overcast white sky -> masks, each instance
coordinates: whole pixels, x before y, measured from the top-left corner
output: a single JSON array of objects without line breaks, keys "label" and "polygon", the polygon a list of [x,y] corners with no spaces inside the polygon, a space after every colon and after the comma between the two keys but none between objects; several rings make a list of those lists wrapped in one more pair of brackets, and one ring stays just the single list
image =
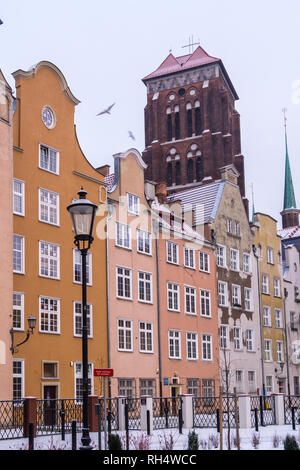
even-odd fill
[{"label": "overcast white sky", "polygon": [[[112,164],[112,154],[134,147],[142,152],[144,148],[144,107],[146,103],[146,88],[140,79],[160,66],[171,48],[174,56],[186,54],[189,49],[182,49],[192,35],[209,54],[222,59],[240,98],[236,106],[241,115],[242,137],[242,151],[245,157],[246,189],[251,204],[250,183],[254,184],[255,210],[271,214],[281,224],[280,212],[283,204],[285,146],[282,108],[288,107],[288,126],[289,152],[297,203],[300,209],[300,141],[299,137],[300,109],[300,0],[185,0],[117,0],[109,2],[101,0],[53,0],[49,1],[27,0],[16,0],[1,4],[0,17],[5,23],[0,27],[1,54],[0,66],[10,84],[14,87],[11,73],[20,68],[26,69],[41,60],[49,60],[59,67],[65,76],[72,92],[82,102],[76,107],[75,119],[80,144],[86,156],[93,165]],[[97,112],[116,101],[111,115],[96,116]],[[129,139],[128,130],[132,131],[137,140]]]}]

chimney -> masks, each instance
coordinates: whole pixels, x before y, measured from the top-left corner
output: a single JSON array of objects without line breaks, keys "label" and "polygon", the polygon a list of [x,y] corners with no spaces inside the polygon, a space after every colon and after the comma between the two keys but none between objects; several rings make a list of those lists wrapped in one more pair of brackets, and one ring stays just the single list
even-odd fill
[{"label": "chimney", "polygon": [[167,184],[164,182],[159,182],[161,183],[157,183],[155,189],[155,193],[160,204],[162,204],[166,203],[167,197]]},{"label": "chimney", "polygon": [[104,176],[105,176],[109,175],[110,169],[110,165],[106,165],[108,164],[104,165],[100,167],[96,168],[96,171],[103,175]]}]

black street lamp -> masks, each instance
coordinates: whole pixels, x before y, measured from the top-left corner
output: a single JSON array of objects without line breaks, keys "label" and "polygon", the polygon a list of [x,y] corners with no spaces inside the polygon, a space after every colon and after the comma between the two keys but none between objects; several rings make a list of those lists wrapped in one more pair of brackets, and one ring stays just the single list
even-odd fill
[{"label": "black street lamp", "polygon": [[25,343],[29,340],[30,334],[33,334],[33,331],[36,325],[36,319],[34,316],[30,315],[28,318],[28,327],[29,327],[26,333],[26,339],[16,345],[14,345],[14,329],[12,328],[10,329],[11,341],[11,345],[10,349],[12,354],[14,354],[16,352],[16,348]]},{"label": "black street lamp", "polygon": [[82,261],[82,392],[83,414],[82,445],[79,450],[92,450],[91,441],[89,433],[88,410],[88,339],[87,316],[87,304],[86,287],[87,281],[86,274],[86,260],[88,251],[94,239],[92,235],[96,213],[98,206],[87,200],[86,197],[87,192],[83,188],[78,192],[79,198],[66,207],[69,212],[71,217],[74,233],[74,244],[81,253]]}]

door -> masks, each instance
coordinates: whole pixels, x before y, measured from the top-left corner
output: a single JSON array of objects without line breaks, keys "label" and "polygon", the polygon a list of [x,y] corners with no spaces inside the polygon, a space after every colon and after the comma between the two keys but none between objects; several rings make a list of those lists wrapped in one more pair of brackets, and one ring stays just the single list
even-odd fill
[{"label": "door", "polygon": [[49,385],[48,386],[44,386],[44,424],[47,426],[51,426],[53,427],[56,423],[57,398],[57,386]]},{"label": "door", "polygon": [[278,382],[278,389],[279,393],[285,393],[285,379],[279,379]]},{"label": "door", "polygon": [[171,412],[173,416],[175,416],[177,415],[178,407],[178,401],[177,397],[179,396],[180,387],[178,386],[171,386],[171,398],[172,396],[171,405]]}]

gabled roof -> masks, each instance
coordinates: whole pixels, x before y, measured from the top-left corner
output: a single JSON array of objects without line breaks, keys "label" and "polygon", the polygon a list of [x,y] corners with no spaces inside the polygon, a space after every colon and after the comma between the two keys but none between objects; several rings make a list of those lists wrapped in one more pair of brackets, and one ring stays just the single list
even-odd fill
[{"label": "gabled roof", "polygon": [[284,240],[287,239],[291,239],[300,237],[300,226],[296,226],[294,227],[290,227],[282,229],[279,229],[277,232],[280,237]]},{"label": "gabled roof", "polygon": [[217,213],[226,182],[225,180],[220,180],[209,184],[205,184],[195,188],[172,194],[168,198],[168,202],[174,202],[178,200],[182,203],[183,212],[188,212],[193,209],[195,212],[195,225],[198,225],[209,222],[215,218]]},{"label": "gabled roof", "polygon": [[192,54],[176,57],[171,53],[167,57],[157,69],[153,72],[142,79],[143,81],[160,76],[178,72],[188,69],[201,66],[220,61],[220,59],[213,57],[206,53],[204,49],[198,46]]}]

